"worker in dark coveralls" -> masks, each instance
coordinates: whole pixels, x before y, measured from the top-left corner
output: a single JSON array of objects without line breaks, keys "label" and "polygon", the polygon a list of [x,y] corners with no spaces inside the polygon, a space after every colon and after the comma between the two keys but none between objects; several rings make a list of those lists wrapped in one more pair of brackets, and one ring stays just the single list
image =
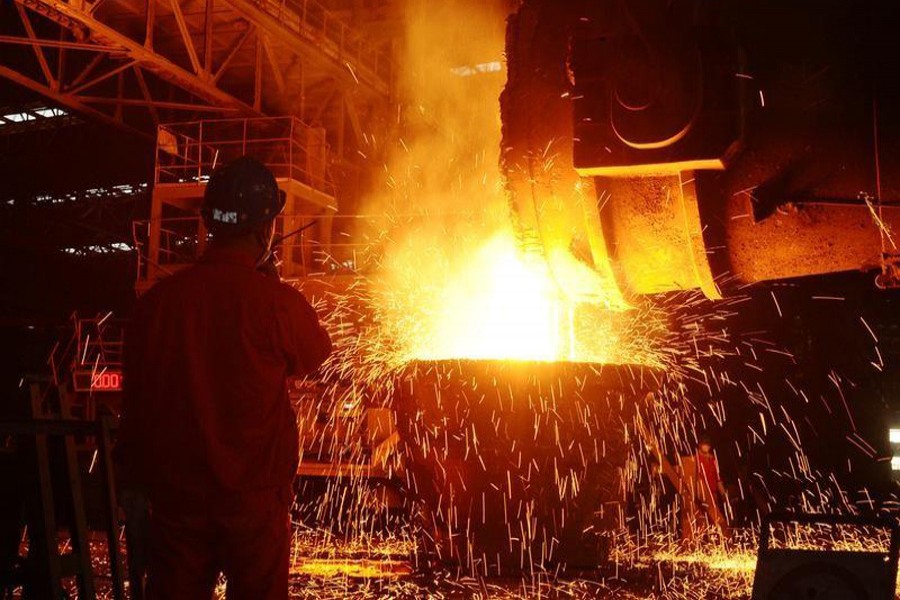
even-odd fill
[{"label": "worker in dark coveralls", "polygon": [[125,398],[117,453],[124,486],[144,490],[150,502],[147,597],[153,599],[210,599],[219,573],[226,575],[228,599],[287,599],[291,535],[289,515],[299,450],[295,416],[286,394],[286,377],[308,375],[319,367],[331,352],[331,342],[303,294],[264,272],[269,259],[275,220],[285,204],[272,173],[258,161],[245,157],[215,171],[207,186],[201,215],[214,240],[198,263],[159,282],[138,301],[125,341]]}]

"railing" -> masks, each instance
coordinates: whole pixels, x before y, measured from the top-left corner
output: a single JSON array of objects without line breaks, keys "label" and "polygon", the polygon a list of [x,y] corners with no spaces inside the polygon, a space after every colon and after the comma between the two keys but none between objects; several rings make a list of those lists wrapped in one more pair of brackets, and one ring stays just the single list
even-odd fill
[{"label": "railing", "polygon": [[[277,254],[283,258],[291,257],[290,264],[294,271],[283,275],[290,277],[321,275],[351,274],[365,270],[372,247],[370,243],[338,242],[323,238],[322,234],[311,227],[295,233],[298,229],[319,224],[321,220],[330,219],[334,230],[347,232],[355,227],[365,217],[346,215],[290,215],[280,217],[276,222],[276,237],[284,235],[290,236],[276,245]],[[133,221],[133,238],[137,253],[139,281],[147,281],[149,266],[153,266],[163,276],[169,275],[195,262],[202,253],[206,245],[200,238],[203,234],[201,217],[164,218],[160,220],[160,240],[157,256],[149,256],[151,220]]]},{"label": "railing", "polygon": [[75,318],[76,352],[75,359],[77,365],[85,366],[89,368],[101,370],[108,367],[119,367],[122,362],[123,338],[123,322],[108,315],[95,318]]},{"label": "railing", "polygon": [[195,183],[199,185],[206,182],[216,167],[244,155],[253,156],[268,166],[276,178],[295,180],[333,197],[336,189],[328,174],[328,149],[323,130],[311,128],[294,117],[263,117],[207,120],[159,125],[157,136],[155,185]]},{"label": "railing", "polygon": [[[283,215],[276,220],[276,250],[282,261],[282,276],[291,279],[322,275],[364,275],[370,273],[382,257],[387,246],[396,243],[395,232],[416,231],[435,217],[428,214],[373,214],[335,215],[327,212],[322,214],[302,214]],[[163,218],[156,222],[145,220],[133,222],[133,239],[138,262],[138,282],[149,283],[172,274],[196,261],[205,250],[208,241],[200,216]],[[481,217],[478,211],[463,211],[443,214],[443,218],[452,218],[466,223]],[[159,244],[154,256],[150,255],[150,238],[152,225],[159,225]]]},{"label": "railing", "polygon": [[[51,352],[48,360],[55,385],[60,385],[64,382],[70,382],[75,392],[109,392],[121,390],[124,337],[124,322],[108,313],[94,318],[81,318],[76,313],[72,315],[72,335],[63,343],[57,344]],[[77,409],[84,412],[84,418],[93,418],[95,405],[91,404],[79,404]]]},{"label": "railing", "polygon": [[200,231],[201,221],[200,217],[185,217],[160,219],[160,240],[156,256],[149,256],[150,246],[151,220],[141,220],[132,222],[132,231],[134,246],[137,252],[138,268],[138,280],[147,279],[148,265],[152,265],[162,271],[163,274],[171,274],[181,267],[192,263],[201,255]]},{"label": "railing", "polygon": [[277,19],[283,27],[305,38],[315,41],[321,50],[339,63],[348,67],[353,71],[353,67],[365,73],[352,73],[354,77],[369,74],[383,84],[382,93],[390,89],[393,73],[392,60],[388,53],[375,47],[337,17],[316,0],[252,0],[259,8]]}]

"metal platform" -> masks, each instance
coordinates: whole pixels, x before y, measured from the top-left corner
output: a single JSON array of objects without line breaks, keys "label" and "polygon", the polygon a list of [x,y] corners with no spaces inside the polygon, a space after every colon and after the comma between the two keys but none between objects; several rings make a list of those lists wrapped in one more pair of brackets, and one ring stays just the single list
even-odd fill
[{"label": "metal platform", "polygon": [[307,126],[293,117],[206,120],[163,125],[158,128],[155,175],[150,220],[134,222],[133,231],[139,258],[137,289],[140,294],[160,279],[195,261],[205,249],[208,237],[199,213],[206,184],[215,168],[241,156],[248,155],[259,159],[271,169],[286,197],[285,211],[278,222],[278,231],[283,234],[306,228],[285,245],[281,254],[285,276],[302,277],[309,272],[313,262],[313,245],[327,253],[330,249],[331,231],[337,207],[336,191],[328,170],[328,149],[324,130]]}]

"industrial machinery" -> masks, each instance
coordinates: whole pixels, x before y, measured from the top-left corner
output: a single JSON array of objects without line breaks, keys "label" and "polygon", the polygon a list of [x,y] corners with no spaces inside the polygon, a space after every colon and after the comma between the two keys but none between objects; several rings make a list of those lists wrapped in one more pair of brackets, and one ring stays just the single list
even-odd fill
[{"label": "industrial machinery", "polygon": [[523,238],[549,254],[558,249],[572,252],[629,295],[700,288],[708,298],[720,298],[741,284],[842,271],[882,269],[877,283],[884,287],[897,285],[897,249],[894,231],[900,223],[900,171],[898,91],[892,80],[900,62],[900,55],[891,42],[898,16],[888,2],[723,2],[624,0],[565,2],[528,0],[509,21],[507,44],[509,79],[502,98],[504,167]]},{"label": "industrial machinery", "polygon": [[[878,270],[877,285],[895,288],[900,268],[900,92],[892,80],[900,69],[900,53],[892,46],[899,16],[887,0],[782,1],[622,0],[524,0],[507,25],[508,82],[501,98],[503,170],[522,248],[548,258],[567,253],[587,265],[619,295],[620,308],[640,296],[692,289],[719,300],[744,284],[850,270]],[[346,89],[363,91],[371,104],[390,104],[392,67],[314,1],[229,2],[220,15],[207,1],[187,15],[177,0],[156,15],[128,1],[14,0],[25,34],[0,40],[34,52],[0,67],[0,74],[100,119],[156,132],[157,162],[151,218],[135,225],[140,291],[198,257],[208,240],[197,213],[205,182],[215,166],[241,154],[253,154],[271,167],[290,200],[281,223],[283,274],[319,299],[343,289],[346,255],[335,258],[332,230],[338,209],[324,130],[306,123],[330,120],[329,137],[343,144],[345,124],[365,138]],[[425,515],[425,530],[439,556],[478,574],[602,560],[603,549],[587,550],[591,532],[611,527],[618,514],[633,433],[624,426],[662,384],[654,369],[626,365],[498,364],[488,361],[416,363],[395,382],[398,422],[407,460],[406,485]],[[356,392],[301,382],[291,389],[305,442],[301,474],[313,477],[377,477],[398,439],[388,410],[369,411]],[[365,452],[345,451],[343,441],[363,438],[370,447]],[[162,19],[178,34],[163,41],[154,29]],[[160,126],[159,113],[193,116],[188,120]],[[63,53],[97,52],[79,59],[64,69]],[[115,381],[92,372],[89,387]],[[310,108],[306,92],[318,94],[322,110]],[[240,25],[220,38],[223,20]],[[291,62],[292,57],[310,58],[313,68]],[[341,110],[322,112],[336,96]]]},{"label": "industrial machinery", "polygon": [[[808,514],[772,514],[765,519],[762,525],[752,595],[752,599],[772,599],[806,597],[877,598],[888,600],[895,597],[898,557],[900,553],[900,529],[892,518],[863,517]],[[797,537],[797,530],[804,526],[837,529],[841,526],[864,531],[869,544],[864,551],[851,551],[832,548],[791,548],[791,537]]]},{"label": "industrial machinery", "polygon": [[397,401],[398,423],[407,448],[406,484],[412,498],[421,505],[426,543],[442,563],[459,565],[470,577],[528,572],[548,566],[590,568],[609,558],[610,538],[601,534],[622,528],[627,469],[636,440],[626,432],[638,412],[652,411],[653,393],[663,385],[662,373],[628,366],[561,363],[522,363],[498,361],[442,361],[413,363],[402,380]]},{"label": "industrial machinery", "polygon": [[125,576],[117,512],[117,492],[112,466],[112,444],[121,404],[123,322],[108,314],[88,319],[73,313],[70,328],[53,349],[49,358],[49,377],[23,377],[19,395],[10,397],[9,408],[18,418],[4,418],[0,424],[0,435],[12,468],[4,471],[15,490],[5,498],[4,533],[16,540],[28,537],[27,553],[21,557],[16,553],[11,564],[0,565],[3,591],[12,595],[15,586],[24,585],[25,594],[40,597],[59,597],[67,579],[83,598],[94,598],[99,570],[90,549],[99,532],[104,532],[112,598],[124,598]]},{"label": "industrial machinery", "polygon": [[[897,15],[885,2],[723,2],[635,0],[576,1],[526,0],[507,23],[508,82],[501,98],[504,172],[522,248],[544,255],[553,270],[555,256],[567,252],[593,268],[625,305],[642,295],[697,289],[710,299],[719,299],[745,284],[851,270],[879,270],[878,286],[898,286],[895,230],[900,224],[900,98],[890,81],[900,61],[900,53],[890,46]],[[627,467],[627,435],[615,421],[640,403],[648,383],[640,377],[613,380],[631,372],[628,366],[615,367],[597,378],[562,365],[549,381],[542,365],[528,365],[526,379],[485,363],[421,366],[401,404],[417,418],[403,418],[415,492],[430,512],[436,552],[476,574],[571,563],[570,549],[586,542],[571,532],[609,530],[611,521],[578,516],[582,502],[601,512],[621,499]],[[599,461],[590,457],[591,442],[608,450]],[[569,474],[563,463],[569,459],[578,464]]]}]

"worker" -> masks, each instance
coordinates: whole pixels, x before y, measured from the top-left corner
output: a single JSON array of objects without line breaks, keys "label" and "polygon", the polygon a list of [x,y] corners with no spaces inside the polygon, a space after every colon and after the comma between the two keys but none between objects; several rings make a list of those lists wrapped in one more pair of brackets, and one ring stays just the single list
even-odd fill
[{"label": "worker", "polygon": [[145,492],[149,502],[147,599],[210,599],[220,572],[226,575],[228,599],[287,599],[291,533],[289,516],[299,452],[296,418],[286,394],[286,378],[312,374],[331,353],[331,342],[311,306],[300,292],[265,273],[270,262],[275,219],[286,203],[271,172],[259,162],[245,156],[215,171],[207,185],[201,213],[213,241],[198,263],[159,282],[139,300],[126,334],[123,413],[117,453],[125,486]]},{"label": "worker", "polygon": [[705,513],[709,523],[719,528],[726,538],[728,535],[727,523],[724,515],[724,505],[727,499],[727,493],[720,476],[717,458],[713,452],[712,439],[706,434],[699,436],[697,450],[694,457],[694,468],[696,473],[695,488],[695,496],[699,512]]},{"label": "worker", "polygon": [[669,481],[680,498],[681,512],[681,541],[688,544],[694,543],[698,520],[705,520],[707,524],[717,527],[725,540],[730,537],[730,531],[724,515],[723,506],[727,499],[726,491],[719,474],[718,462],[714,453],[711,438],[704,434],[699,437],[697,449],[693,455],[678,456],[677,465],[673,465],[659,449],[655,441],[646,441],[646,446],[651,455],[651,459],[659,463],[659,470]]}]

